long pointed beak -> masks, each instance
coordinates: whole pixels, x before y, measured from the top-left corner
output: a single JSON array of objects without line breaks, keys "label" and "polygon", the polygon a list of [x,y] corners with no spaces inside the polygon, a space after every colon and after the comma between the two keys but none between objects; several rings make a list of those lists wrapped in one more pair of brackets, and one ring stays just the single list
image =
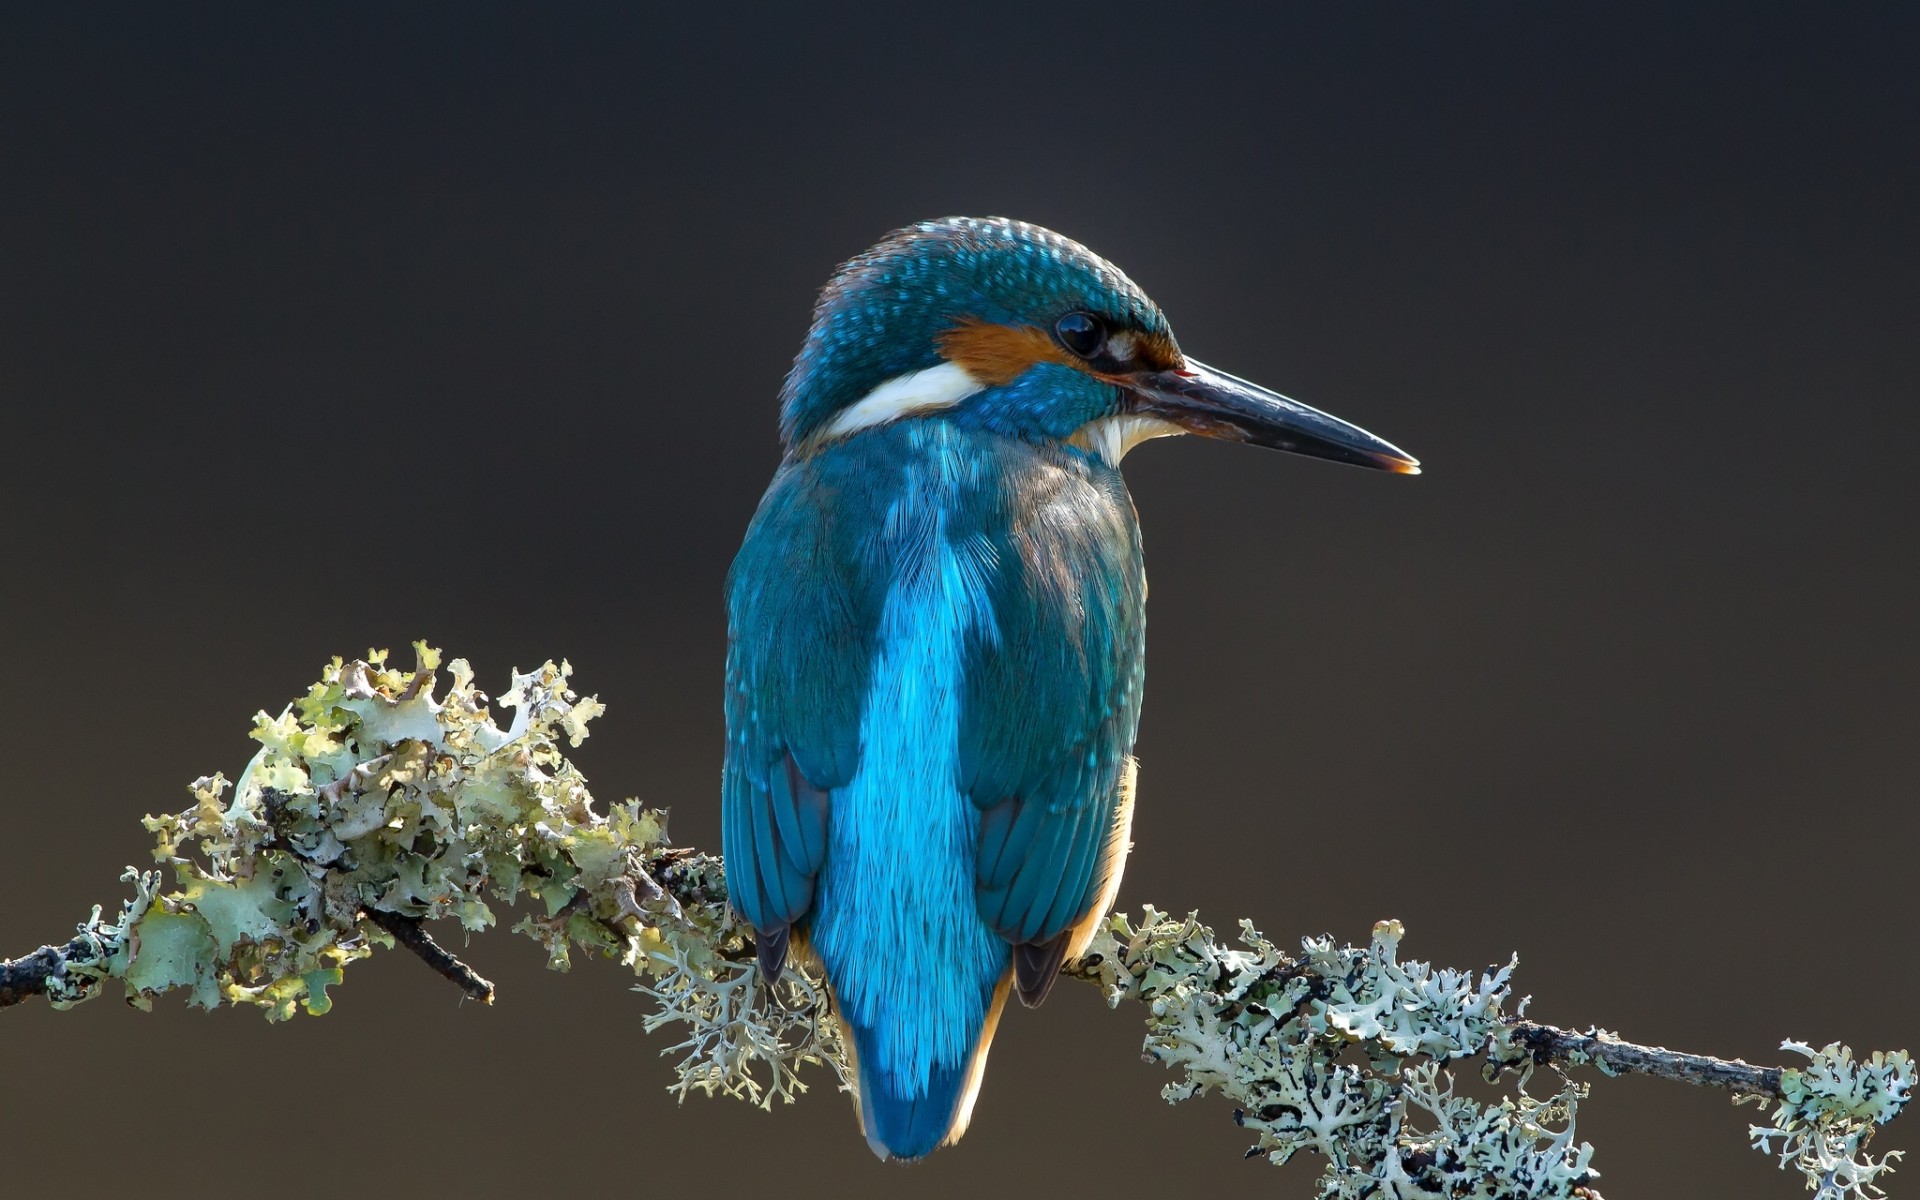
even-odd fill
[{"label": "long pointed beak", "polygon": [[1418,461],[1386,441],[1340,419],[1252,383],[1189,359],[1183,369],[1143,373],[1128,380],[1137,412],[1158,417],[1200,435],[1236,441],[1349,464],[1407,474],[1419,474]]}]

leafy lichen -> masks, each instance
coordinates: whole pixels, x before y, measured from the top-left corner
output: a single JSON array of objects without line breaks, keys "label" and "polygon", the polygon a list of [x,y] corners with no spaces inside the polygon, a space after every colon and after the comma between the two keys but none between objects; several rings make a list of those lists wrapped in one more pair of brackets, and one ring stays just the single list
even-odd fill
[{"label": "leafy lichen", "polygon": [[1542,1101],[1525,1092],[1526,1071],[1514,1095],[1493,1106],[1456,1094],[1446,1063],[1486,1053],[1497,1063],[1517,1063],[1526,1057],[1506,1040],[1511,963],[1477,976],[1399,960],[1400,922],[1380,922],[1368,947],[1339,946],[1330,938],[1306,938],[1300,959],[1289,959],[1245,921],[1234,949],[1194,918],[1176,919],[1148,907],[1137,925],[1122,914],[1112,917],[1080,969],[1104,984],[1111,1004],[1134,998],[1149,1006],[1147,1057],[1184,1073],[1162,1093],[1173,1102],[1217,1090],[1236,1104],[1239,1122],[1258,1136],[1253,1150],[1280,1164],[1307,1150],[1327,1160],[1318,1191],[1323,1200],[1444,1196],[1581,1197],[1599,1173],[1590,1166],[1592,1146],[1573,1141],[1579,1087],[1566,1080],[1553,1097]]},{"label": "leafy lichen", "polygon": [[[451,686],[438,695],[440,654],[419,644],[415,670],[398,670],[381,651],[355,661],[334,660],[305,695],[276,715],[257,714],[251,735],[261,748],[233,785],[217,774],[193,782],[191,809],[147,818],[156,862],[172,872],[175,888],[163,891],[160,872],[129,872],[136,893],[111,921],[95,910],[47,988],[50,1000],[63,1008],[93,997],[109,977],[122,981],[130,1004],[147,1009],[159,994],[180,989],[191,1006],[254,1005],[273,1021],[326,1012],[346,967],[393,940],[372,914],[420,920],[456,919],[470,933],[495,924],[495,906],[520,901],[534,910],[514,927],[542,944],[558,970],[577,947],[627,964],[658,1007],[647,1027],[683,1023],[689,1036],[677,1046],[677,1089],[739,1095],[763,1104],[805,1090],[795,1071],[803,1061],[840,1063],[839,1041],[820,979],[799,962],[771,998],[753,975],[750,935],[729,913],[720,861],[670,847],[664,815],[629,799],[602,815],[559,743],[578,745],[603,706],[572,691],[565,662],[515,676],[497,700],[481,692],[464,660],[446,664]],[[493,718],[495,704],[512,713],[504,728]]]},{"label": "leafy lichen", "polygon": [[[495,905],[521,905],[516,930],[542,943],[553,969],[566,969],[576,948],[626,964],[653,1005],[646,1029],[675,1028],[673,1091],[735,1096],[765,1107],[806,1091],[801,1065],[826,1065],[849,1087],[845,1048],[824,980],[799,944],[779,985],[769,989],[755,970],[752,933],[731,915],[720,859],[670,846],[664,814],[629,800],[600,811],[561,745],[578,746],[603,706],[572,691],[567,663],[515,674],[505,695],[488,698],[463,660],[444,665],[451,684],[440,694],[440,653],[420,644],[413,671],[391,667],[384,652],[328,665],[317,684],[277,715],[257,714],[252,735],[261,748],[232,785],[218,774],[194,781],[190,809],[146,819],[159,869],[127,871],[134,892],[111,921],[97,908],[63,949],[43,949],[45,995],[61,1009],[94,997],[114,978],[137,1008],[172,990],[195,1006],[255,1005],[271,1020],[325,1013],[346,968],[425,920],[453,920],[472,933],[496,924]],[[1584,1089],[1565,1069],[1632,1049],[1598,1030],[1579,1036],[1524,1022],[1509,986],[1517,960],[1473,974],[1400,959],[1401,924],[1381,922],[1364,948],[1311,937],[1289,958],[1245,921],[1233,945],[1191,916],[1180,920],[1147,907],[1138,922],[1114,914],[1072,973],[1147,1008],[1146,1056],[1182,1073],[1162,1091],[1173,1102],[1217,1091],[1232,1101],[1259,1154],[1281,1163],[1305,1151],[1322,1156],[1321,1200],[1464,1197],[1564,1200],[1593,1195],[1592,1147],[1575,1136]],[[1824,1200],[1874,1200],[1897,1152],[1872,1158],[1866,1142],[1911,1099],[1915,1067],[1905,1052],[1856,1059],[1847,1047],[1786,1044],[1810,1065],[1780,1072],[1772,1125],[1751,1128],[1754,1144],[1802,1173]],[[1488,1082],[1514,1077],[1497,1102],[1458,1094],[1451,1064],[1477,1057]],[[1544,1062],[1555,1086],[1544,1098],[1526,1090]],[[1542,1052],[1542,1031],[1562,1039],[1554,1054]]]},{"label": "leafy lichen", "polygon": [[1775,1103],[1772,1126],[1750,1126],[1754,1148],[1777,1154],[1783,1168],[1791,1165],[1801,1171],[1820,1200],[1874,1200],[1887,1194],[1875,1181],[1903,1154],[1893,1150],[1876,1159],[1865,1150],[1874,1128],[1893,1119],[1911,1098],[1917,1071],[1907,1051],[1877,1052],[1858,1062],[1850,1048],[1834,1042],[1819,1050],[1789,1039],[1781,1047],[1809,1058],[1808,1066],[1783,1070],[1781,1080],[1782,1097]]}]

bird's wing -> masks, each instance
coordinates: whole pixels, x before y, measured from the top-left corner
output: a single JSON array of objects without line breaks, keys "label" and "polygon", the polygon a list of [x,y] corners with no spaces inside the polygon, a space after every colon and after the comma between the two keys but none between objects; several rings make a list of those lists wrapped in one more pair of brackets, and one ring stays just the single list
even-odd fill
[{"label": "bird's wing", "polygon": [[783,955],[786,927],[807,911],[826,851],[829,792],[851,780],[858,763],[860,718],[883,593],[875,587],[875,572],[861,570],[862,548],[852,540],[868,518],[869,492],[837,477],[833,455],[783,466],[759,508],[729,578],[729,647],[725,703],[728,737],[723,775],[723,845],[733,906]]},{"label": "bird's wing", "polygon": [[1133,507],[1116,472],[1096,468],[1090,480],[1085,471],[1024,471],[1009,480],[1006,509],[1015,519],[972,535],[992,540],[997,564],[992,601],[994,628],[979,635],[970,656],[961,734],[962,786],[982,811],[976,862],[976,896],[983,920],[1016,947],[1039,947],[1020,982],[1024,999],[1036,1004],[1058,963],[1065,936],[1094,902],[1111,867],[1109,845],[1140,707],[1145,586]]}]

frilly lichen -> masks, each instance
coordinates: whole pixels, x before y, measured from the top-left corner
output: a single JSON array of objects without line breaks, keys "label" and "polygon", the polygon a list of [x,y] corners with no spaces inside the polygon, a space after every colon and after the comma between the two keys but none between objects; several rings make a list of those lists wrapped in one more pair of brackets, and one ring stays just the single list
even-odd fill
[{"label": "frilly lichen", "polygon": [[1112,916],[1079,969],[1104,984],[1111,1004],[1134,998],[1149,1006],[1147,1057],[1184,1073],[1162,1091],[1173,1102],[1217,1090],[1236,1104],[1238,1121],[1258,1136],[1253,1151],[1279,1164],[1310,1150],[1327,1160],[1318,1193],[1324,1200],[1449,1196],[1579,1198],[1596,1177],[1590,1145],[1573,1141],[1580,1087],[1563,1079],[1556,1093],[1545,1101],[1527,1094],[1525,1069],[1514,1095],[1493,1106],[1456,1094],[1446,1063],[1485,1053],[1493,1063],[1520,1066],[1527,1056],[1507,1039],[1507,1004],[1513,961],[1477,976],[1399,960],[1400,922],[1380,922],[1368,947],[1337,946],[1331,938],[1306,938],[1300,959],[1289,959],[1245,921],[1235,950],[1191,916],[1177,920],[1148,907],[1138,925],[1123,915]]},{"label": "frilly lichen", "polygon": [[1820,1200],[1874,1200],[1887,1194],[1875,1181],[1903,1154],[1894,1150],[1875,1158],[1864,1151],[1874,1128],[1893,1119],[1911,1098],[1917,1072],[1908,1052],[1875,1052],[1865,1061],[1856,1061],[1852,1049],[1834,1042],[1819,1050],[1789,1039],[1781,1047],[1811,1059],[1808,1066],[1782,1070],[1780,1099],[1775,1102],[1772,1126],[1750,1126],[1754,1148],[1777,1155],[1783,1168],[1792,1165],[1801,1171]]},{"label": "frilly lichen", "polygon": [[[1322,1200],[1411,1200],[1416,1197],[1576,1198],[1594,1195],[1593,1147],[1575,1139],[1578,1108],[1588,1091],[1561,1070],[1589,1060],[1575,1051],[1548,1065],[1558,1086],[1544,1099],[1526,1091],[1539,1063],[1520,1033],[1524,998],[1508,1007],[1514,960],[1476,975],[1399,959],[1403,928],[1397,920],[1378,923],[1367,948],[1338,947],[1330,937],[1304,938],[1298,960],[1285,955],[1243,920],[1236,950],[1191,916],[1177,920],[1148,907],[1138,924],[1116,913],[1074,970],[1104,986],[1111,1005],[1130,998],[1149,1006],[1146,1057],[1184,1072],[1162,1092],[1172,1102],[1217,1090],[1237,1105],[1236,1118],[1259,1138],[1252,1150],[1280,1163],[1307,1149],[1326,1158],[1318,1193]],[[1838,1043],[1818,1051],[1789,1041],[1812,1065],[1782,1072],[1773,1127],[1752,1126],[1754,1144],[1800,1172],[1821,1200],[1872,1200],[1885,1194],[1874,1182],[1901,1153],[1873,1157],[1864,1152],[1874,1126],[1891,1121],[1911,1098],[1916,1068],[1906,1052],[1876,1053],[1862,1063]],[[1492,1104],[1457,1094],[1447,1063],[1480,1056],[1488,1083],[1514,1072],[1512,1092]]]},{"label": "frilly lichen", "polygon": [[384,651],[327,666],[319,683],[277,715],[257,714],[252,735],[261,748],[232,787],[218,774],[194,781],[189,810],[145,819],[160,863],[176,884],[165,891],[161,871],[128,871],[135,893],[109,922],[96,907],[47,985],[48,998],[61,1009],[95,996],[109,977],[121,980],[130,1003],[145,1010],[160,993],[181,989],[192,1006],[254,1005],[273,1021],[326,1012],[346,967],[393,940],[368,914],[423,920],[453,919],[471,933],[495,924],[495,904],[530,903],[534,910],[514,927],[543,944],[553,968],[566,969],[574,946],[627,964],[658,1007],[646,1027],[685,1023],[690,1034],[677,1045],[677,1089],[736,1095],[764,1104],[805,1089],[795,1073],[801,1062],[841,1062],[837,1028],[825,1015],[820,981],[796,963],[772,1004],[754,973],[750,937],[728,910],[721,862],[669,846],[663,814],[628,799],[602,815],[559,743],[578,746],[603,706],[570,690],[567,663],[516,674],[498,704],[513,714],[503,729],[463,659],[446,664],[452,685],[438,698],[440,654],[421,643],[413,672],[391,667]]},{"label": "frilly lichen", "polygon": [[[446,664],[452,685],[438,699],[440,653],[419,643],[414,671],[392,668],[384,651],[327,666],[318,684],[276,716],[257,715],[252,735],[261,748],[232,786],[218,774],[194,781],[189,810],[146,819],[161,870],[128,869],[133,894],[110,921],[97,908],[63,949],[43,948],[45,994],[60,1009],[94,997],[114,978],[137,1008],[174,989],[195,1006],[256,1005],[273,1021],[326,1012],[346,968],[422,920],[457,920],[469,934],[495,925],[497,903],[531,907],[514,928],[544,945],[552,968],[566,970],[575,947],[629,966],[654,1005],[646,1030],[678,1025],[672,1091],[738,1096],[765,1107],[806,1090],[798,1068],[823,1063],[848,1087],[846,1056],[828,989],[799,943],[780,984],[770,990],[756,973],[751,936],[729,911],[722,861],[668,844],[664,814],[628,799],[601,813],[559,742],[577,747],[603,706],[572,691],[566,662],[515,675],[498,704],[513,714],[503,729],[464,660]],[[1146,909],[1138,923],[1114,914],[1071,973],[1148,1007],[1146,1057],[1183,1072],[1163,1093],[1171,1102],[1220,1091],[1257,1139],[1252,1152],[1282,1163],[1305,1150],[1322,1155],[1321,1200],[1462,1197],[1565,1200],[1593,1195],[1592,1147],[1574,1136],[1585,1092],[1562,1069],[1591,1060],[1606,1071],[1605,1039],[1534,1027],[1578,1042],[1547,1055],[1527,1039],[1509,984],[1517,959],[1475,975],[1399,959],[1400,923],[1380,922],[1365,949],[1310,937],[1292,959],[1243,921],[1236,948],[1199,922]],[[1781,1072],[1772,1126],[1752,1126],[1753,1144],[1800,1171],[1823,1200],[1874,1200],[1897,1152],[1871,1158],[1866,1141],[1910,1100],[1916,1070],[1904,1051],[1856,1061],[1850,1049],[1786,1043],[1811,1063]],[[1490,1084],[1511,1071],[1514,1085],[1495,1102],[1459,1095],[1448,1064],[1476,1056]],[[1526,1090],[1544,1061],[1555,1087],[1544,1099]]]}]

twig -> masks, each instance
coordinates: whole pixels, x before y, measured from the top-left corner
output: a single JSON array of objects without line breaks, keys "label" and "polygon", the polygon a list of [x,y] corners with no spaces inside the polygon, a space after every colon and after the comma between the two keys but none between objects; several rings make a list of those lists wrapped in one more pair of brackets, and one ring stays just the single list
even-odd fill
[{"label": "twig", "polygon": [[440,945],[427,933],[420,920],[376,909],[362,910],[365,918],[392,936],[398,944],[412,952],[436,972],[460,988],[466,996],[487,1004],[492,1004],[495,989],[493,984],[479,975],[460,959]]},{"label": "twig", "polygon": [[[1626,1042],[1603,1030],[1577,1032],[1523,1019],[1511,1023],[1517,1040],[1541,1063],[1567,1064],[1582,1058],[1615,1073],[1632,1073],[1727,1090],[1737,1094],[1781,1099],[1781,1069]],[[363,915],[471,998],[491,1004],[495,986],[432,938],[418,920],[371,908]],[[78,939],[65,948],[45,946],[21,958],[0,963],[0,1007],[10,1006],[46,992],[48,979],[60,972],[70,951],[84,944]],[[676,909],[682,900],[695,905],[711,899],[694,880],[679,878],[670,861],[661,873],[662,895]],[[1277,983],[1312,971],[1298,961],[1286,960],[1268,973]],[[1064,973],[1097,984],[1097,975],[1072,962]]]},{"label": "twig", "polygon": [[1512,1024],[1517,1040],[1533,1052],[1536,1061],[1563,1063],[1582,1057],[1612,1072],[1642,1074],[1702,1086],[1722,1088],[1743,1095],[1783,1099],[1780,1067],[1757,1067],[1740,1060],[1730,1060],[1628,1043],[1599,1028],[1582,1034],[1530,1021],[1517,1021]]},{"label": "twig", "polygon": [[[1610,1032],[1596,1028],[1582,1034],[1533,1021],[1517,1019],[1507,1022],[1516,1038],[1540,1064],[1570,1065],[1578,1061],[1592,1062],[1615,1074],[1634,1073],[1701,1086],[1722,1088],[1737,1094],[1783,1099],[1782,1069],[1626,1042]],[[1326,983],[1308,963],[1285,956],[1261,976],[1262,981],[1282,987],[1295,978],[1310,978],[1314,984],[1299,1000],[1294,1015],[1314,998],[1324,996]],[[1065,963],[1061,971],[1068,976],[1103,987],[1094,958]]]},{"label": "twig", "polygon": [[18,959],[0,962],[0,1008],[20,1003],[31,996],[45,994],[48,980],[65,965],[66,948],[44,945],[35,951]]},{"label": "twig", "polygon": [[[195,808],[147,819],[159,862],[173,862],[181,889],[161,894],[160,872],[128,869],[136,894],[107,922],[97,907],[75,940],[0,963],[0,1007],[40,994],[65,1009],[121,978],[137,1008],[171,987],[193,986],[195,1004],[257,1004],[271,1021],[323,1011],[344,965],[370,955],[369,928],[379,928],[470,997],[491,1004],[495,987],[427,934],[420,918],[360,907],[377,895],[412,895],[430,911],[488,920],[486,900],[570,898],[554,912],[518,923],[563,968],[572,943],[631,965],[660,1009],[644,1025],[689,1024],[674,1090],[741,1095],[763,1105],[805,1089],[793,1072],[802,1062],[830,1063],[845,1081],[847,1060],[821,979],[794,972],[775,1002],[762,1005],[754,936],[731,912],[721,859],[666,844],[664,813],[629,801],[601,816],[558,739],[577,744],[601,706],[570,691],[566,664],[514,675],[512,725],[502,730],[463,662],[443,704],[428,692],[439,653],[422,644],[412,678],[376,663],[334,661],[306,701],[255,729],[262,746],[231,802],[220,774],[194,781]],[[1300,958],[1287,957],[1244,921],[1238,950],[1190,915],[1183,921],[1148,907],[1140,924],[1116,915],[1098,932],[1094,952],[1063,970],[1102,987],[1112,1005],[1127,997],[1151,1005],[1144,1052],[1185,1075],[1165,1095],[1223,1094],[1274,1162],[1311,1149],[1328,1157],[1330,1184],[1447,1194],[1554,1195],[1593,1200],[1590,1144],[1573,1144],[1574,1109],[1585,1087],[1568,1079],[1555,1097],[1517,1096],[1496,1109],[1455,1093],[1447,1062],[1481,1056],[1493,1070],[1591,1065],[1779,1100],[1771,1125],[1749,1127],[1753,1143],[1831,1193],[1865,1200],[1897,1154],[1865,1155],[1872,1128],[1898,1115],[1920,1083],[1909,1055],[1782,1043],[1810,1061],[1790,1071],[1628,1043],[1597,1027],[1579,1033],[1523,1019],[1507,1007],[1511,965],[1462,974],[1399,958],[1400,922],[1379,922],[1366,948],[1307,938]],[[1411,1104],[1438,1124],[1406,1131]],[[1357,1042],[1368,1052],[1367,1066],[1342,1060]],[[341,748],[369,757],[344,771]],[[770,1089],[753,1080],[762,1065],[775,1073]]]}]

